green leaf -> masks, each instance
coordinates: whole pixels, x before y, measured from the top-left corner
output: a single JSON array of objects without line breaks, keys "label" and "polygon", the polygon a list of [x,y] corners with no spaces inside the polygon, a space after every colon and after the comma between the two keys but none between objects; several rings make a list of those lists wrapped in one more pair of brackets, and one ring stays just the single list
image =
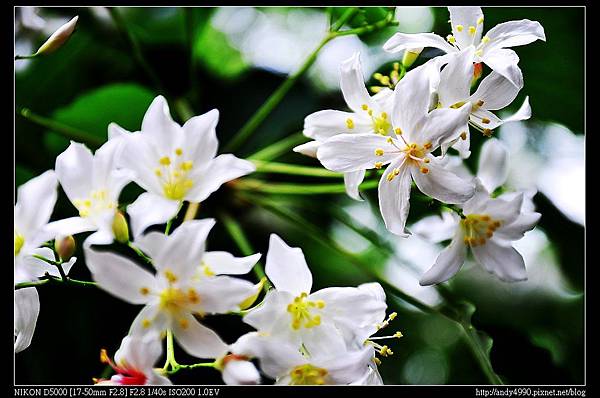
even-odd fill
[{"label": "green leaf", "polygon": [[[107,140],[107,127],[113,121],[126,129],[134,131],[140,128],[143,115],[154,97],[154,93],[144,87],[133,84],[115,84],[102,87],[84,94],[68,105],[55,111],[52,118],[67,125],[82,130],[103,140]],[[56,155],[68,147],[69,141],[56,132],[49,131],[46,135],[44,140],[48,150]]]},{"label": "green leaf", "polygon": [[234,79],[241,76],[250,67],[242,57],[238,50],[231,46],[225,34],[208,24],[197,37],[195,41],[193,50],[194,58],[200,62],[209,72],[217,77],[224,79]]}]

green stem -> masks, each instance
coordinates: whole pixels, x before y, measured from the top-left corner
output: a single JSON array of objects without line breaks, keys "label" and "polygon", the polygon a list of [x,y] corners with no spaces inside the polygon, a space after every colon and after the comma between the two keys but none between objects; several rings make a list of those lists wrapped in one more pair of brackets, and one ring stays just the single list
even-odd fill
[{"label": "green stem", "polygon": [[36,114],[29,109],[25,108],[21,108],[18,112],[19,115],[32,122],[53,131],[70,140],[84,143],[94,148],[100,147],[103,143],[103,140],[91,134],[56,121]]},{"label": "green stem", "polygon": [[115,7],[107,7],[108,10],[117,28],[126,39],[133,53],[134,58],[150,79],[154,85],[159,91],[163,91],[160,81],[144,57],[143,53],[137,40],[130,30],[120,12]]},{"label": "green stem", "polygon": [[136,254],[140,257],[145,261],[150,264],[152,264],[152,259],[145,254],[137,247],[130,241],[128,241],[127,244],[128,248],[129,247],[136,252]]},{"label": "green stem", "polygon": [[33,255],[33,257],[43,261],[47,263],[56,267],[58,271],[62,281],[67,281],[67,277],[62,266],[62,261],[56,261],[49,259],[46,258],[40,255]]},{"label": "green stem", "polygon": [[179,204],[177,211],[175,214],[175,216],[168,221],[166,225],[164,234],[168,236],[172,227],[173,222],[177,219],[179,213],[183,205],[183,201],[182,200]]},{"label": "green stem", "polygon": [[385,18],[381,20],[374,23],[357,28],[341,31],[336,32],[336,37],[342,36],[353,35],[360,35],[371,32],[390,26],[394,26],[398,25],[398,21],[393,21],[394,13],[390,11]]},{"label": "green stem", "polygon": [[[250,243],[244,233],[239,223],[234,220],[231,216],[225,213],[221,213],[220,217],[227,231],[236,243],[243,255],[248,256],[255,253]],[[259,281],[266,277],[262,264],[258,261],[253,268],[253,272]],[[271,285],[267,278],[265,285],[265,290],[270,290]]]},{"label": "green stem", "polygon": [[348,22],[359,12],[358,8],[353,7],[346,10],[342,15],[335,23],[331,24],[330,25],[330,32],[336,32],[343,27],[344,24]]},{"label": "green stem", "polygon": [[34,58],[38,55],[36,52],[35,54],[27,55],[15,55],[14,60],[19,60],[30,59]]},{"label": "green stem", "polygon": [[290,135],[287,137],[275,142],[260,150],[247,158],[250,160],[254,160],[269,161],[274,159],[288,152],[292,148],[305,142],[306,142],[307,138],[301,133],[303,132],[299,132]]},{"label": "green stem", "polygon": [[48,275],[43,279],[32,282],[25,282],[19,283],[15,285],[15,290],[31,287],[36,287],[50,283],[54,284],[58,284],[75,286],[86,287],[92,287],[98,285],[94,282],[88,281],[84,281],[68,278],[65,280]]},{"label": "green stem", "polygon": [[[275,194],[305,195],[330,194],[344,193],[346,190],[344,183],[332,184],[298,184],[278,183],[264,182],[260,180],[248,178],[244,178],[236,181],[232,185],[235,189]],[[376,180],[364,181],[360,186],[361,190],[373,189],[377,187],[379,182]]]},{"label": "green stem", "polygon": [[256,173],[267,173],[284,174],[316,177],[335,178],[339,178],[343,177],[343,174],[330,171],[326,169],[318,167],[301,166],[290,164],[271,162],[256,160],[251,161],[257,166]]}]

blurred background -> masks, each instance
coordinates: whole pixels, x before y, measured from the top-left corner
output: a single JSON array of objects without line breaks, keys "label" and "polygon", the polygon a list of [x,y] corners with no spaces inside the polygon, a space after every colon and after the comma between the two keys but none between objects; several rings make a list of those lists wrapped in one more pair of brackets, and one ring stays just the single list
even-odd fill
[{"label": "blurred background", "polygon": [[[50,123],[95,137],[86,144],[94,149],[106,139],[107,125],[112,121],[132,131],[140,128],[142,116],[153,98],[160,93],[168,98],[174,119],[183,122],[178,106],[183,98],[195,116],[217,107],[222,115],[217,130],[221,149],[290,73],[294,73],[327,33],[329,15],[340,16],[342,9],[308,8],[121,8],[117,9],[152,72],[148,73],[139,65],[126,37],[105,8],[15,8],[15,54],[32,54],[55,29],[76,15],[80,16],[76,31],[64,47],[49,56],[15,62],[15,105],[16,187],[48,169],[70,141]],[[584,221],[585,217],[584,148],[584,8],[484,8],[486,31],[498,23],[525,18],[541,22],[548,40],[516,48],[526,85],[512,106],[501,114],[511,114],[528,94],[534,115],[530,121],[508,124],[493,133],[510,149],[511,167],[506,189],[538,189],[534,201],[542,217],[538,226],[515,245],[525,258],[529,281],[511,284],[499,281],[469,260],[447,287],[475,305],[472,323],[487,336],[493,368],[509,384],[579,384],[584,382]],[[16,384],[90,384],[106,370],[99,360],[100,348],[115,352],[139,308],[120,301],[97,289],[44,285],[40,290],[41,311],[31,347],[16,356]],[[321,233],[397,286],[432,306],[442,301],[436,288],[419,286],[418,279],[443,247],[412,236],[405,240],[386,232],[378,210],[376,189],[362,192],[366,202],[355,202],[343,195],[268,195],[270,200],[318,227]],[[313,66],[236,154],[244,158],[264,147],[301,131],[305,115],[321,109],[346,109],[339,88],[339,64],[357,51],[361,51],[366,81],[373,86],[373,72],[387,73],[402,54],[386,54],[380,47],[395,32],[434,32],[444,37],[450,32],[447,8],[400,7],[395,10],[399,24],[368,35],[338,37],[323,48]],[[390,343],[395,355],[383,360],[380,370],[386,384],[479,384],[487,382],[455,323],[439,316],[425,314],[389,294],[388,306],[399,314],[390,329],[403,331],[404,338]],[[325,240],[318,238],[247,199],[242,200],[233,187],[224,187],[202,204],[199,217],[219,217],[224,210],[241,223],[255,251],[266,253],[269,233],[277,232],[292,246],[301,246],[314,275],[315,289],[330,286],[352,286],[372,280]],[[207,317],[206,321],[229,343],[250,329],[235,316]],[[220,374],[210,368],[181,372],[172,378],[175,383],[221,384]],[[209,249],[242,254],[219,222],[209,237]],[[365,7],[349,25],[358,26],[381,19],[387,10]],[[61,191],[52,220],[71,216],[77,213]],[[276,161],[315,166],[319,161],[286,150]],[[413,201],[408,225],[438,210],[426,204]],[[262,174],[258,177],[270,181],[305,183],[332,182],[300,177]],[[472,156],[466,163],[474,172],[483,135],[472,133]],[[78,261],[70,274],[77,279],[90,279],[79,248]],[[121,203],[128,204],[142,191],[132,183],[122,192]],[[438,54],[435,50],[425,49],[415,66]],[[178,348],[176,357],[181,364],[193,362]],[[30,110],[28,118],[20,116],[23,109]],[[115,244],[113,250],[126,252]]]}]

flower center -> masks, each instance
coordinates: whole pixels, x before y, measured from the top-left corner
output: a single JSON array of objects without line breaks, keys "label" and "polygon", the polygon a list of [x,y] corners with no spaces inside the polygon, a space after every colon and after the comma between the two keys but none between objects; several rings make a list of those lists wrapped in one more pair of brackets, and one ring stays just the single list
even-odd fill
[{"label": "flower center", "polygon": [[377,134],[384,135],[384,136],[389,134],[391,130],[391,124],[389,120],[386,112],[382,112],[378,115],[374,113],[373,109],[369,108],[367,104],[363,104],[362,109],[367,112],[367,113],[371,119],[374,132]]},{"label": "flower center", "polygon": [[110,199],[106,190],[95,190],[90,193],[88,199],[77,199],[72,202],[78,210],[81,217],[87,217],[94,216],[108,209],[116,209],[116,203]]},{"label": "flower center", "polygon": [[464,231],[464,243],[472,247],[479,245],[484,245],[488,239],[492,238],[495,231],[501,224],[501,221],[493,219],[487,214],[471,214],[466,216],[466,218],[461,220],[461,226]]},{"label": "flower center", "polygon": [[180,147],[174,151],[175,155],[173,159],[169,156],[165,156],[159,159],[159,166],[154,171],[162,186],[164,195],[169,199],[176,200],[183,200],[188,191],[193,187],[194,183],[188,176],[193,167],[193,162],[189,160],[183,161],[183,151]]},{"label": "flower center", "polygon": [[21,234],[17,233],[19,232],[14,231],[14,256],[17,256],[20,252],[25,242],[25,237]]},{"label": "flower center", "polygon": [[176,315],[177,313],[191,305],[197,305],[200,301],[200,297],[194,288],[190,288],[186,291],[170,286],[162,291],[159,296],[159,301],[161,309]]},{"label": "flower center", "polygon": [[327,370],[322,368],[316,367],[310,364],[306,364],[304,365],[297,366],[290,371],[290,376],[291,378],[290,385],[321,385],[325,384],[325,378],[329,372]]},{"label": "flower center", "polygon": [[301,295],[294,298],[293,302],[288,305],[287,310],[291,315],[292,321],[292,327],[295,331],[302,327],[309,328],[320,325],[321,321],[320,315],[314,315],[310,313],[316,309],[323,309],[326,303],[322,300],[311,301],[307,299],[307,293],[302,293]]}]

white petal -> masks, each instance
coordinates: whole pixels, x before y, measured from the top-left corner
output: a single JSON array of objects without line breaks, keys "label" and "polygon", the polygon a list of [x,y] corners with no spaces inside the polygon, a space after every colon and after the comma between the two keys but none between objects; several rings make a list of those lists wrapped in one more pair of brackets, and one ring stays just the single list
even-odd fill
[{"label": "white petal", "polygon": [[532,21],[527,19],[505,22],[497,25],[488,31],[486,35],[490,40],[487,44],[487,47],[491,49],[511,47],[528,44],[537,40],[545,41],[546,39],[544,29],[540,23],[536,21]]},{"label": "white petal", "polygon": [[433,215],[425,217],[416,223],[410,228],[412,232],[420,236],[433,243],[439,243],[452,237],[458,225],[457,217],[447,211],[443,211],[440,215]]},{"label": "white petal", "polygon": [[84,232],[95,231],[98,227],[92,222],[88,218],[76,217],[70,217],[70,218],[59,220],[52,222],[47,225],[46,230],[52,233],[54,236],[59,235],[64,236],[73,235]]},{"label": "white petal", "polygon": [[122,365],[135,369],[144,373],[151,372],[153,367],[159,359],[162,354],[162,346],[159,334],[155,332],[147,334],[142,336],[138,335],[129,335],[123,338],[119,350],[115,353],[114,358],[116,365]]},{"label": "white petal", "polygon": [[[313,113],[307,116],[304,121],[304,125],[303,134],[308,137],[321,141],[341,133],[369,133],[373,131],[372,121],[367,116],[366,112],[361,109],[359,113],[345,112],[334,110],[324,110]],[[352,122],[353,128],[348,127],[349,118]],[[360,116],[360,112],[364,113],[364,116]]]},{"label": "white petal", "polygon": [[496,72],[507,78],[511,83],[520,89],[523,87],[523,78],[521,70],[518,66],[519,58],[517,54],[513,51],[508,49],[493,49],[495,50],[486,51],[481,57],[483,62]]},{"label": "white petal", "polygon": [[147,376],[146,385],[172,385],[172,382],[166,377],[159,374],[155,371],[150,372],[152,373],[145,375]]},{"label": "white petal", "polygon": [[22,351],[30,345],[35,329],[40,308],[39,297],[36,288],[31,287],[16,290],[14,293],[14,333],[15,337],[14,348],[15,353]]},{"label": "white petal", "polygon": [[169,238],[164,233],[156,231],[151,231],[139,237],[135,240],[134,245],[140,249],[152,259],[156,258],[164,251],[164,247],[167,243]]},{"label": "white petal", "polygon": [[249,312],[244,316],[243,321],[248,324],[261,331],[269,332],[274,328],[275,324],[282,315],[287,315],[287,305],[293,300],[294,296],[290,293],[286,292],[282,292],[272,289],[266,295],[262,304]]},{"label": "white petal", "polygon": [[385,51],[393,53],[412,48],[427,47],[431,47],[440,49],[447,53],[457,51],[454,47],[447,43],[445,39],[433,33],[426,33],[408,34],[397,32],[382,46]]},{"label": "white petal", "polygon": [[143,118],[141,132],[144,137],[152,140],[156,146],[165,152],[170,152],[174,142],[181,139],[182,131],[180,126],[172,119],[167,101],[163,96],[157,96],[150,105]]},{"label": "white petal", "polygon": [[509,105],[516,97],[520,90],[520,88],[511,83],[506,77],[494,71],[493,71],[482,80],[474,94],[471,95],[470,99],[472,103],[476,103],[479,101],[483,101],[482,108],[488,110],[496,110],[501,109]]},{"label": "white petal", "polygon": [[275,234],[271,234],[270,237],[265,269],[266,274],[277,290],[282,291],[286,291],[295,295],[299,295],[302,293],[310,293],[312,286],[312,275],[307,264],[301,248],[288,246],[280,237]]},{"label": "white petal", "polygon": [[[308,353],[311,357],[316,355],[325,356],[336,356],[340,352],[344,352],[346,348],[345,342],[355,342],[355,335],[368,336],[363,329],[356,329],[356,335],[349,332],[352,325],[335,324],[330,321],[322,320],[320,325],[310,328],[301,328],[295,333],[300,336],[300,341],[297,346],[303,345]],[[344,335],[338,326],[342,327],[346,333]],[[289,323],[286,327],[290,329]]]},{"label": "white petal", "polygon": [[[29,235],[37,231],[47,223],[53,211],[57,198],[57,188],[58,184],[56,175],[53,170],[49,170],[30,180],[18,188],[17,193],[17,203],[14,210],[15,226],[20,234]],[[26,236],[27,239],[33,236]]]},{"label": "white petal", "polygon": [[108,127],[108,138],[109,140],[116,139],[125,138],[129,136],[129,135],[133,133],[123,128],[117,124],[113,122],[111,122]]},{"label": "white petal", "polygon": [[224,355],[227,351],[228,347],[218,335],[214,331],[199,323],[190,313],[173,323],[173,333],[175,338],[181,347],[189,354],[198,358],[218,358]]},{"label": "white petal", "polygon": [[[408,166],[401,166],[402,160],[398,160],[390,164],[380,179],[378,190],[379,202],[379,207],[387,229],[394,234],[404,237],[410,236],[405,230],[406,219],[408,215],[410,204],[411,176]],[[390,173],[394,173],[395,168],[399,168],[400,173],[389,182],[387,178]]]},{"label": "white petal", "polygon": [[360,379],[366,370],[373,357],[373,348],[367,346],[360,350],[347,352],[337,356],[324,359],[316,359],[313,361],[316,366],[325,368],[329,371],[328,375],[330,379],[330,384],[349,384],[356,380]]},{"label": "white petal", "polygon": [[183,130],[185,134],[186,146],[183,150],[186,157],[189,149],[193,152],[188,156],[193,160],[195,165],[203,165],[207,163],[216,156],[218,146],[218,142],[216,134],[216,128],[219,118],[219,112],[216,108],[202,115],[190,118],[183,126]]},{"label": "white petal", "polygon": [[[116,171],[117,161],[124,146],[122,145],[122,140],[113,140],[106,141],[95,153],[93,163],[93,170],[84,170],[92,179],[94,187],[108,189],[106,188],[112,187],[119,188],[119,192],[110,192],[112,199],[118,199],[120,188],[124,187],[129,181],[122,181],[117,185],[115,186],[112,181],[115,176],[114,172]],[[128,175],[121,172],[116,175],[121,179]]]},{"label": "white petal", "polygon": [[114,242],[114,235],[111,229],[103,229],[98,231],[86,238],[83,245],[88,247],[92,245],[108,245]]},{"label": "white petal", "polygon": [[516,220],[509,224],[505,226],[503,226],[495,232],[494,236],[505,240],[514,241],[523,238],[525,232],[532,230],[538,222],[541,217],[541,214],[536,212],[528,212],[526,213],[522,213]]},{"label": "white petal", "polygon": [[163,311],[161,311],[160,304],[156,303],[152,303],[143,307],[131,324],[129,334],[138,336],[159,333],[163,332],[170,327],[171,321]]},{"label": "white petal", "polygon": [[222,372],[223,381],[228,385],[253,385],[260,384],[261,378],[258,371],[252,362],[240,360],[230,360],[225,365]]},{"label": "white petal", "polygon": [[[375,162],[389,163],[396,155],[397,149],[386,142],[386,137],[370,133],[371,134],[343,134],[335,136],[322,143],[318,149],[317,156],[325,168],[333,171],[344,172],[351,172],[374,168]],[[385,150],[382,156],[376,156],[376,149],[383,149]]]},{"label": "white petal", "polygon": [[523,258],[512,246],[505,244],[500,244],[495,238],[491,238],[484,245],[472,247],[472,251],[475,258],[487,271],[493,273],[502,280],[507,281],[520,281],[528,279]]},{"label": "white petal", "polygon": [[202,171],[200,177],[195,183],[194,187],[187,193],[185,200],[193,202],[202,202],[212,193],[219,189],[222,184],[254,172],[256,168],[253,163],[246,160],[240,159],[231,154],[222,154],[213,159],[208,165],[206,169]]},{"label": "white petal", "polygon": [[228,252],[220,251],[214,251],[210,252],[206,252],[201,261],[208,266],[212,272],[218,275],[223,274],[236,275],[248,273],[260,259],[261,255],[260,253],[244,257],[235,257]]},{"label": "white petal", "polygon": [[359,201],[363,201],[359,193],[359,187],[364,179],[365,174],[365,170],[359,170],[357,171],[344,173],[344,181],[346,189],[346,193],[352,198]]},{"label": "white petal", "polygon": [[[36,255],[53,260],[54,258],[54,252],[50,249],[46,247],[34,249],[29,255],[24,256],[22,262],[18,265],[21,267],[22,275],[26,275],[26,279],[20,280],[17,282],[32,281],[43,276],[47,273],[53,276],[57,277],[61,276],[56,266],[50,264],[33,256]],[[62,265],[65,274],[67,274],[77,258],[73,257],[66,263]]]},{"label": "white petal", "polygon": [[127,207],[127,212],[130,216],[131,228],[134,238],[139,236],[150,226],[158,224],[164,224],[175,216],[180,204],[176,201],[169,200],[161,196],[148,192],[144,192],[134,202]]},{"label": "white petal", "polygon": [[478,169],[477,176],[488,191],[492,192],[506,181],[508,174],[508,163],[509,157],[508,150],[502,142],[494,138],[489,138],[482,146],[479,157]]},{"label": "white petal", "polygon": [[215,224],[215,219],[203,219],[201,220],[189,220],[182,223],[166,240],[161,249],[153,259],[153,263],[157,270],[168,270],[177,277],[180,281],[187,281],[195,272],[200,264],[204,254],[205,242],[210,231]]},{"label": "white petal", "polygon": [[321,143],[320,141],[310,141],[308,142],[300,145],[293,148],[293,151],[301,154],[307,156],[315,158],[317,157],[317,151]]},{"label": "white petal", "polygon": [[340,85],[342,93],[347,104],[353,111],[358,113],[363,112],[362,107],[365,104],[376,112],[380,110],[376,108],[375,102],[371,98],[365,86],[360,57],[360,52],[355,52],[352,57],[342,62],[340,74]]},{"label": "white petal", "polygon": [[517,112],[503,120],[503,123],[506,123],[516,121],[526,120],[530,118],[531,116],[531,110],[529,102],[529,97],[526,97],[523,103]]},{"label": "white petal", "polygon": [[148,138],[142,134],[135,133],[127,137],[122,144],[123,148],[119,161],[120,165],[133,173],[133,180],[139,185],[147,191],[152,192],[158,195],[163,195],[163,190],[162,185],[155,171],[158,166],[162,151],[160,152]]},{"label": "white petal", "polygon": [[441,108],[443,109],[436,109],[428,114],[425,118],[420,130],[421,136],[420,141],[424,144],[428,142],[432,144],[432,149],[437,147],[443,142],[459,136],[464,131],[468,131],[467,125],[472,104],[468,102],[457,109]]},{"label": "white petal", "polygon": [[[458,152],[460,158],[465,159],[469,158],[471,154],[470,147],[470,134],[468,130],[468,124],[464,130],[465,134],[465,139],[462,139],[462,136],[460,136],[455,140],[451,146]],[[442,150],[442,155],[444,155],[446,151]]]},{"label": "white petal", "polygon": [[431,268],[424,273],[419,282],[421,286],[427,286],[444,282],[456,274],[465,261],[466,253],[466,246],[463,241],[463,234],[458,227],[456,234],[449,245],[439,254]]},{"label": "white petal", "polygon": [[204,278],[194,285],[197,289],[200,295],[200,302],[197,308],[204,313],[218,314],[239,310],[239,304],[252,295],[255,291],[255,287],[251,282],[241,279],[221,275],[210,278]]},{"label": "white petal", "polygon": [[446,203],[463,203],[473,196],[475,189],[473,183],[468,180],[464,180],[453,173],[440,166],[436,158],[432,158],[427,167],[430,171],[426,174],[422,173],[418,167],[410,167],[413,178],[419,190],[429,196]]},{"label": "white petal", "polygon": [[382,286],[377,282],[371,282],[369,283],[364,283],[358,286],[358,289],[368,294],[377,300],[381,301],[385,303],[386,299],[386,295],[384,290]]},{"label": "white petal", "polygon": [[[483,18],[483,13],[480,7],[464,6],[460,6],[458,7],[448,7],[450,15],[451,24],[452,28],[452,32],[456,40],[457,45],[461,48],[465,48],[473,44],[477,45],[480,41],[482,35],[483,25],[476,22],[481,18]],[[469,33],[470,27],[475,27],[476,31],[473,35]],[[462,30],[457,29],[458,25],[462,26]]]},{"label": "white petal", "polygon": [[477,109],[470,114],[469,118],[470,122],[478,126],[482,129],[487,129],[492,130],[502,125],[503,121],[497,116],[493,113],[484,109]]},{"label": "white petal", "polygon": [[71,202],[79,199],[83,199],[87,197],[93,189],[91,173],[94,168],[94,158],[92,153],[85,145],[71,141],[70,146],[56,158],[55,168],[57,177],[63,189]]},{"label": "white petal", "polygon": [[108,252],[103,252],[97,251],[91,248],[84,248],[86,263],[92,274],[93,279],[97,282],[102,289],[119,298],[133,304],[143,304],[148,302],[150,298],[148,293],[144,294],[144,287],[151,292],[156,290],[156,280],[154,276],[137,265],[127,258]]},{"label": "white petal", "polygon": [[511,223],[516,220],[520,213],[523,200],[523,194],[521,193],[509,200],[505,200],[498,198],[492,199],[488,197],[488,199],[482,207],[481,214],[488,214],[494,219],[501,221],[502,225],[506,225]]},{"label": "white petal", "polygon": [[439,101],[443,107],[450,107],[456,103],[464,101],[468,99],[470,92],[471,81],[473,76],[473,69],[474,47],[467,47],[469,48],[453,54],[445,68],[441,72],[440,81],[438,89]]}]

